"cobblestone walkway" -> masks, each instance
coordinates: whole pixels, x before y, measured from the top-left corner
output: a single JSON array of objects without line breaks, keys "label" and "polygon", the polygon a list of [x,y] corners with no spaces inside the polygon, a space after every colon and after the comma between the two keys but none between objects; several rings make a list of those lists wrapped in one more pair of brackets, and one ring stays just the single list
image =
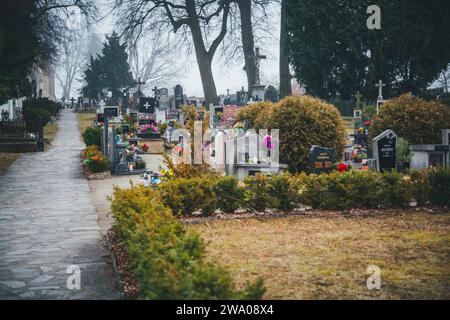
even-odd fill
[{"label": "cobblestone walkway", "polygon": [[[64,110],[59,124],[59,130],[52,147],[46,152],[25,154],[12,165],[7,172],[0,176],[0,299],[117,299],[116,280],[112,270],[109,256],[100,235],[96,212],[92,202],[87,181],[81,177],[80,152],[83,147],[78,128],[76,114],[69,110]],[[81,271],[81,288],[72,290],[67,289],[67,279],[75,273],[66,273],[70,265],[78,265]]]}]

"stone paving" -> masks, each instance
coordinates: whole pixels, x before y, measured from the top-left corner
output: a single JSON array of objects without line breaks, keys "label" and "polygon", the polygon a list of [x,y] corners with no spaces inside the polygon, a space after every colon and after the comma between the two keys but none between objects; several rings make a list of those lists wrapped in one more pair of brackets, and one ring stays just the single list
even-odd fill
[{"label": "stone paving", "polygon": [[[0,178],[0,299],[118,299],[118,292],[116,288],[116,279],[112,269],[110,258],[100,234],[100,229],[97,222],[97,215],[92,201],[88,184],[81,174],[80,153],[84,146],[80,138],[76,115],[71,110],[64,110],[59,124],[59,129],[52,148],[44,152],[25,154],[12,165]],[[73,283],[73,273],[66,273],[70,265],[78,265],[81,271],[81,289],[68,289],[67,282]]]}]

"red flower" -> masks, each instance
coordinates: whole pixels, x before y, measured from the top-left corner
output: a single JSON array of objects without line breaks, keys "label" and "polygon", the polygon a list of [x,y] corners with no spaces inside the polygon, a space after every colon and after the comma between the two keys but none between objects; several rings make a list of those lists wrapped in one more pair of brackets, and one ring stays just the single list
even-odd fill
[{"label": "red flower", "polygon": [[367,121],[363,123],[365,124],[364,125],[367,127],[371,125],[373,123],[371,121]]},{"label": "red flower", "polygon": [[341,173],[344,172],[348,171],[348,165],[344,163],[342,163],[337,166],[337,171]]}]

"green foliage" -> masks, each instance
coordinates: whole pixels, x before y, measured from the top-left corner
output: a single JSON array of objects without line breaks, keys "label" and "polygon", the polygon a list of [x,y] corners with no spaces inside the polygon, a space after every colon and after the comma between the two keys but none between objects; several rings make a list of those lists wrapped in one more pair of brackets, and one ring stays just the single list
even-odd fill
[{"label": "green foliage", "polygon": [[24,119],[28,128],[37,128],[40,118],[42,121],[42,126],[44,126],[48,123],[49,123],[51,119],[51,115],[50,112],[45,109],[39,108],[26,108],[28,109],[24,109],[23,113]]},{"label": "green foliage", "polygon": [[300,178],[301,191],[300,201],[303,203],[319,209],[334,209],[367,208],[390,207],[399,207],[407,205],[411,198],[410,179],[404,179],[403,175],[396,173],[386,173],[382,174],[371,172],[346,172],[342,173],[334,173],[327,175],[312,175],[308,176],[304,175]]},{"label": "green foliage", "polygon": [[200,210],[203,215],[208,215],[212,213],[216,210],[216,199],[213,188],[214,186],[214,179],[206,176],[201,177],[171,179],[161,184],[159,188],[162,198],[166,206],[172,209],[173,213],[176,215],[188,215]]},{"label": "green foliage", "polygon": [[346,101],[359,89],[365,97],[374,99],[377,95],[377,88],[373,85],[381,78],[388,84],[384,91],[386,96],[394,96],[407,92],[417,93],[426,88],[448,64],[450,53],[450,38],[445,30],[450,30],[449,9],[448,3],[443,1],[429,2],[421,0],[380,0],[375,3],[381,7],[381,30],[367,30],[366,19],[370,16],[366,13],[368,6],[374,4],[371,0],[347,1],[309,0],[283,0],[286,5],[286,22],[287,44],[291,61],[297,80],[305,86],[308,93],[328,100],[339,96]]},{"label": "green foliage", "polygon": [[445,93],[441,94],[439,98],[439,102],[440,102],[448,107],[450,107],[450,93]]},{"label": "green foliage", "polygon": [[115,189],[112,204],[112,212],[115,218],[114,227],[123,240],[132,259],[132,269],[139,283],[139,297],[145,299],[260,299],[265,291],[262,279],[250,284],[242,290],[235,290],[230,274],[215,263],[205,261],[205,254],[206,244],[196,232],[186,230],[173,216],[170,209],[164,205],[159,192],[141,187],[133,187],[129,189]]},{"label": "green foliage", "polygon": [[88,167],[90,172],[95,173],[105,172],[109,170],[110,165],[109,160],[102,155],[98,157],[98,160],[95,160],[91,158],[87,160],[86,159],[86,164]]},{"label": "green foliage", "polygon": [[335,158],[337,162],[342,156],[345,143],[345,138],[346,134],[344,122],[340,114],[334,106],[315,98],[307,96],[296,96],[294,97],[287,97],[274,106],[267,121],[267,127],[274,129],[279,129],[280,141],[279,145],[280,155],[280,162],[288,164],[290,172],[295,172],[306,171],[308,167],[308,154],[310,149],[313,145],[317,145],[325,147],[335,148]]},{"label": "green foliage", "polygon": [[100,148],[101,148],[101,142],[102,128],[97,126],[93,127],[89,127],[84,131],[82,135],[86,146],[90,146],[94,145]]},{"label": "green foliage", "polygon": [[259,102],[247,106],[239,111],[236,116],[236,122],[245,122],[247,128],[261,129],[265,129],[265,126],[267,118],[273,108],[273,104],[270,102]]},{"label": "green foliage", "polygon": [[57,103],[53,101],[48,98],[34,98],[32,99],[27,99],[23,104],[23,109],[26,110],[32,108],[46,109],[52,116],[56,116],[56,115],[60,110],[60,105]]},{"label": "green foliage", "polygon": [[268,178],[267,176],[259,174],[255,176],[249,176],[244,179],[243,199],[243,203],[244,207],[254,211],[263,211],[271,206],[271,201]]},{"label": "green foliage", "polygon": [[397,98],[389,100],[383,105],[378,114],[374,117],[372,125],[370,129],[370,135],[372,138],[383,132],[384,130],[391,129],[400,137],[404,138],[411,144],[432,144],[441,143],[442,135],[442,129],[450,128],[450,109],[434,101],[426,101],[409,94],[405,94]]},{"label": "green foliage", "polygon": [[279,93],[277,89],[272,85],[269,85],[265,90],[265,100],[270,102],[275,103],[279,101]]},{"label": "green foliage", "polygon": [[232,213],[238,209],[242,203],[242,191],[238,184],[238,179],[233,176],[223,176],[216,179],[214,186],[214,193],[217,200],[217,207],[224,212],[228,213]]},{"label": "green foliage", "polygon": [[110,36],[106,36],[106,41],[103,46],[101,55],[97,55],[95,58],[91,56],[90,64],[85,72],[85,76],[84,78],[87,84],[83,89],[85,95],[92,98],[97,98],[98,94],[104,89],[110,90],[115,98],[121,95],[121,89],[129,86],[133,84],[133,79],[128,61],[128,55],[126,49],[126,44],[121,44],[119,35],[114,31]]},{"label": "green foliage", "polygon": [[430,169],[428,173],[428,185],[430,186],[429,199],[432,204],[440,205],[445,206],[450,206],[450,169],[435,168],[437,169]]},{"label": "green foliage", "polygon": [[396,161],[401,164],[409,163],[411,159],[411,155],[409,149],[409,143],[406,139],[402,138],[397,139],[396,154]]},{"label": "green foliage", "polygon": [[271,203],[271,207],[282,210],[289,210],[293,208],[298,200],[298,189],[295,183],[295,180],[291,178],[288,174],[282,174],[280,175],[273,176],[268,179],[268,186]]}]

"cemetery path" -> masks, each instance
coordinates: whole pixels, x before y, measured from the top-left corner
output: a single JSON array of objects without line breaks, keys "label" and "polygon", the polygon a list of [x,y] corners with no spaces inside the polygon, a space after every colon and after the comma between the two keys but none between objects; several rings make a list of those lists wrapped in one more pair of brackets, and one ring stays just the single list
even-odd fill
[{"label": "cemetery path", "polygon": [[[111,266],[110,257],[100,234],[95,208],[92,201],[87,181],[82,176],[80,161],[80,152],[84,146],[80,138],[76,115],[70,110],[63,110],[58,132],[51,148],[45,152],[25,154],[12,165],[0,178],[0,299],[117,299],[116,279]],[[76,283],[77,267],[67,269],[73,265],[78,266],[80,271],[81,289],[73,288]]]}]

